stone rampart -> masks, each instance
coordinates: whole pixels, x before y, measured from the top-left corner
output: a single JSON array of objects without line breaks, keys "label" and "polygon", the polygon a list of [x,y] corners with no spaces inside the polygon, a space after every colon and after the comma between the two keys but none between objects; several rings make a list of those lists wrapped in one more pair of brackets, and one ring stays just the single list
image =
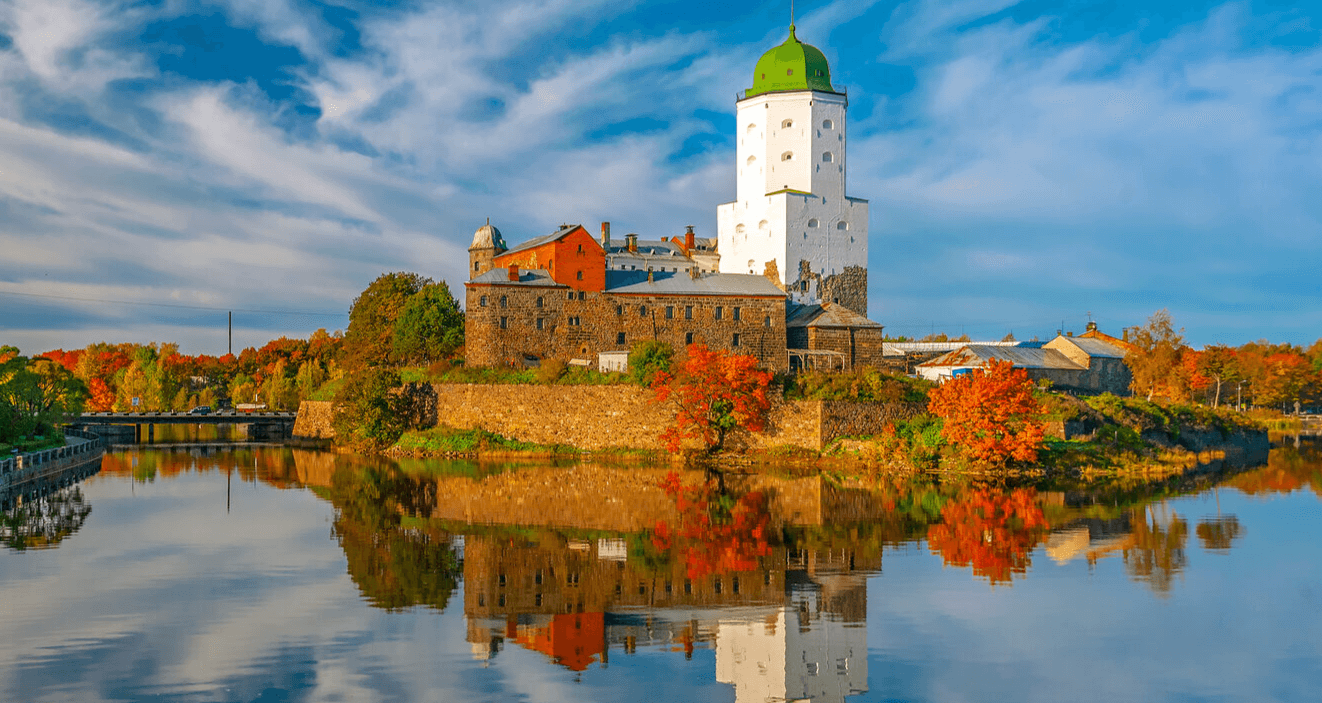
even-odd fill
[{"label": "stone rampart", "polygon": [[[651,391],[633,385],[581,386],[489,384],[435,384],[429,387],[410,387],[409,392],[426,411],[419,414],[424,426],[438,424],[459,429],[480,429],[522,441],[546,445],[566,445],[588,450],[617,449],[663,449],[659,435],[674,421],[673,407],[654,403]],[[754,449],[788,446],[820,450],[839,437],[874,435],[891,423],[909,418],[922,411],[921,406],[901,403],[893,404],[840,401],[775,401],[764,432],[748,437],[748,447]],[[303,401],[293,433],[296,438],[323,439],[333,437],[331,402]]]}]

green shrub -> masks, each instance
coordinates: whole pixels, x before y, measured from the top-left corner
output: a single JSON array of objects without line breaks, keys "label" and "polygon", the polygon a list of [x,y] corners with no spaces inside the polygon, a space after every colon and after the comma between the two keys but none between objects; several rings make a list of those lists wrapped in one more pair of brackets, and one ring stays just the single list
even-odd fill
[{"label": "green shrub", "polygon": [[634,345],[628,356],[628,376],[633,382],[646,386],[650,386],[657,372],[670,372],[674,357],[674,349],[668,344],[656,341],[643,341]]}]

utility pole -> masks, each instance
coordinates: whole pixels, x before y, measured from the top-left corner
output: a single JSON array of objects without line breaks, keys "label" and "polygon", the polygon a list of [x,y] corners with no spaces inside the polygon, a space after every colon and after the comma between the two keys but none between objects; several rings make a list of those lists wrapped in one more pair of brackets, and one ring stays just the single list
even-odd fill
[{"label": "utility pole", "polygon": [[228,314],[228,341],[227,350],[228,354],[232,355],[232,310]]}]

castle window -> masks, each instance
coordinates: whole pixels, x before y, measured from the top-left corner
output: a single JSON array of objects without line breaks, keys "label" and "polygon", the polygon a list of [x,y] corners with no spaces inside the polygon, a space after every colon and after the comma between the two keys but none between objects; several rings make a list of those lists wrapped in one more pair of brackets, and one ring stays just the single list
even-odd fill
[{"label": "castle window", "polygon": [[480,299],[479,303],[480,307],[486,307],[488,303],[487,298],[487,296],[481,296]]},{"label": "castle window", "polygon": [[692,345],[694,338],[694,334],[691,332],[687,332],[685,336],[685,345]]},{"label": "castle window", "polygon": [[583,248],[582,244],[578,244],[580,245],[577,245],[577,253],[582,254],[583,252]]},{"label": "castle window", "polygon": [[584,277],[584,272],[582,271],[578,271],[576,275],[576,279],[581,281]]},{"label": "castle window", "polygon": [[793,160],[793,154],[790,150],[781,154],[782,161],[788,161]]},{"label": "castle window", "polygon": [[740,335],[736,332],[732,337],[732,347],[738,347],[740,343]]},{"label": "castle window", "polygon": [[473,265],[473,269],[475,273],[476,272],[480,270],[480,262],[475,261]]},{"label": "castle window", "polygon": [[723,317],[723,306],[716,306],[714,312],[714,320],[721,320]]},{"label": "castle window", "polygon": [[505,296],[501,296],[500,301],[500,307],[504,308],[507,307],[507,297]]},{"label": "castle window", "polygon": [[830,152],[824,152],[822,155],[822,162],[829,163],[833,161],[833,154]]},{"label": "castle window", "polygon": [[586,299],[586,293],[583,291],[579,291],[578,294],[578,300],[583,301]]},{"label": "castle window", "polygon": [[[755,130],[757,126],[753,123],[749,123],[746,128],[746,132],[751,135]],[[765,75],[762,76],[765,77]]]},{"label": "castle window", "polygon": [[625,343],[626,336],[624,332],[617,333],[616,344],[619,346],[623,346],[626,342]]},{"label": "castle window", "polygon": [[536,330],[543,330],[544,328],[545,318],[536,318]]},{"label": "castle window", "polygon": [[499,317],[499,329],[507,329],[507,317]]},{"label": "castle window", "polygon": [[772,319],[770,315],[767,315],[764,320],[764,327],[770,328],[772,325]]},{"label": "castle window", "polygon": [[791,128],[793,125],[793,119],[787,119],[782,122],[781,128]]},{"label": "castle window", "polygon": [[767,230],[769,226],[769,222],[766,220],[761,220],[758,225],[759,229],[763,230]]},{"label": "castle window", "polygon": [[647,309],[646,305],[640,305],[639,309],[640,317],[647,317]]},{"label": "castle window", "polygon": [[816,218],[810,218],[807,223],[808,228],[815,228],[819,226],[819,220]]},{"label": "castle window", "polygon": [[847,222],[843,221],[839,221],[836,226],[837,230],[848,230],[849,226]]},{"label": "castle window", "polygon": [[756,161],[757,160],[755,156],[750,156],[747,158],[746,163],[747,165],[751,165],[755,163]]},{"label": "castle window", "polygon": [[745,225],[741,224],[737,224],[735,228],[736,233],[743,233],[745,230]]},{"label": "castle window", "polygon": [[741,321],[741,308],[736,306],[732,308],[732,319],[735,321]]},{"label": "castle window", "polygon": [[571,301],[575,299],[575,294],[573,291],[569,291],[567,295],[567,299]]},{"label": "castle window", "polygon": [[685,311],[685,320],[693,320],[693,306],[686,306]]},{"label": "castle window", "polygon": [[618,316],[622,316],[623,314],[623,306],[621,305],[617,305],[616,310],[617,317]]},{"label": "castle window", "polygon": [[674,315],[674,306],[666,306],[665,311],[665,319],[673,319]]},{"label": "castle window", "polygon": [[831,119],[827,119],[822,122],[822,127],[825,129],[833,129],[833,123]]},{"label": "castle window", "polygon": [[537,308],[544,308],[544,297],[538,296],[535,303]]}]

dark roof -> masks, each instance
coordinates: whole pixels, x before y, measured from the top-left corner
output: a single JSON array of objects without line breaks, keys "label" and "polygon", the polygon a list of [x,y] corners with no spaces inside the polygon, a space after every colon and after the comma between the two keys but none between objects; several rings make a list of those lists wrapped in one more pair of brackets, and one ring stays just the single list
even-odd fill
[{"label": "dark roof", "polygon": [[519,281],[509,281],[508,268],[502,267],[497,267],[469,281],[470,284],[480,284],[514,286],[534,286],[545,287],[549,286],[562,287],[567,287],[554,281],[547,270],[541,269],[519,269]]},{"label": "dark roof", "polygon": [[787,315],[786,327],[815,327],[860,328],[879,328],[883,326],[839,304],[825,303],[807,305],[793,304]]},{"label": "dark roof", "polygon": [[637,252],[629,252],[626,242],[613,239],[606,250],[609,255],[616,256],[669,256],[679,258],[686,258],[678,246],[669,241],[639,240],[636,245]]},{"label": "dark roof", "polygon": [[1058,351],[1049,349],[1001,346],[968,345],[918,365],[924,367],[947,367],[980,366],[993,358],[1010,362],[1017,368],[1041,368],[1079,370],[1083,368]]},{"label": "dark roof", "polygon": [[742,274],[705,273],[694,279],[688,272],[654,272],[652,282],[648,282],[648,271],[606,270],[606,292],[632,294],[675,294],[784,297],[785,293],[764,276]]},{"label": "dark roof", "polygon": [[551,234],[538,237],[528,240],[509,250],[501,253],[501,256],[530,249],[559,239],[567,235],[573,231],[581,227],[581,225],[565,225],[562,228]]}]

